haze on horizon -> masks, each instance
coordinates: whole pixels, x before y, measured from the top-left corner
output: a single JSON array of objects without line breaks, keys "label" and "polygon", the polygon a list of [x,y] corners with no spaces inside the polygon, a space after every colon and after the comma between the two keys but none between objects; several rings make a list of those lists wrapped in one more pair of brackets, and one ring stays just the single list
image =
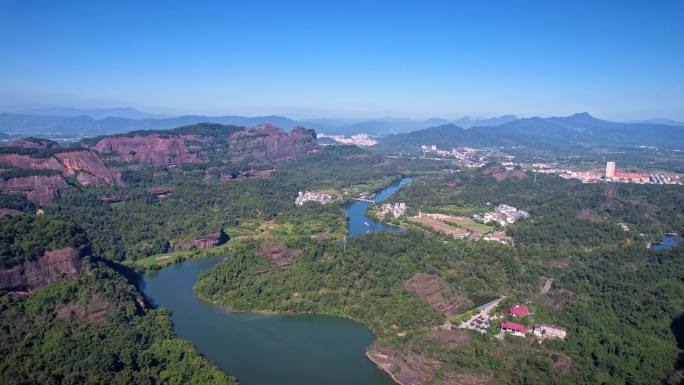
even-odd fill
[{"label": "haze on horizon", "polygon": [[511,113],[522,116],[566,115],[583,111],[611,120],[631,120],[661,117],[684,121],[684,1],[527,2],[513,6],[508,2],[491,2],[487,5],[446,2],[401,4],[394,2],[341,2],[334,5],[317,2],[209,2],[201,5],[158,2],[61,2],[0,0],[0,106],[31,104],[98,107],[131,106],[147,112],[164,114],[251,115],[282,114],[290,116],[456,118],[464,115],[491,116]]}]

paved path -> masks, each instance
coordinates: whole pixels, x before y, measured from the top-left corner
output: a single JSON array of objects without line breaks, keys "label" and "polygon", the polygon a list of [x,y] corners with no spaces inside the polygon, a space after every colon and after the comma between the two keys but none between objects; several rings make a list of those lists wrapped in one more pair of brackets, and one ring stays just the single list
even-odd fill
[{"label": "paved path", "polygon": [[[480,306],[476,309],[480,311],[474,315],[470,319],[465,321],[459,325],[459,328],[463,328],[475,330],[483,334],[484,334],[489,327],[490,320],[496,318],[496,316],[492,317],[488,313],[499,304],[505,297],[500,298]],[[484,323],[484,328],[483,326],[479,326],[474,322],[480,319],[481,325]]]}]

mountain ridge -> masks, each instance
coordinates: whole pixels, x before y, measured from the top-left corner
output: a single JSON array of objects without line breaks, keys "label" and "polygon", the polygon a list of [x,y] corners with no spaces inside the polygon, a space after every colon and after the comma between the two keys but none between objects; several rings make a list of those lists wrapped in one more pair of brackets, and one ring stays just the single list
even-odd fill
[{"label": "mountain ridge", "polygon": [[596,118],[585,112],[563,117],[553,117],[543,118],[539,117],[523,118],[499,125],[474,127],[467,129],[451,124],[428,128],[404,134],[391,135],[382,139],[380,148],[388,150],[402,150],[413,149],[422,144],[440,144],[445,146],[525,146],[540,148],[554,148],[560,145],[601,146],[649,146],[673,149],[684,148],[684,127],[644,123],[625,123],[613,122]]}]

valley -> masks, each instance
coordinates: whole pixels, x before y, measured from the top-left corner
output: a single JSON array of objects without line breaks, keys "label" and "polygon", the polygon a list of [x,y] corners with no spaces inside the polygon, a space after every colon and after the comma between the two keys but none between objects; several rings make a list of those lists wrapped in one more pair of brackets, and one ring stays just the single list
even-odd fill
[{"label": "valley", "polygon": [[[682,276],[682,245],[663,250],[646,244],[661,240],[664,233],[683,231],[680,185],[618,183],[583,183],[485,158],[478,167],[469,167],[460,160],[415,158],[345,145],[318,145],[315,132],[300,127],[287,133],[268,124],[250,128],[203,124],[164,131],[140,132],[88,139],[69,145],[34,139],[4,145],[0,154],[5,158],[2,226],[5,251],[0,279],[7,326],[35,316],[28,303],[40,300],[49,324],[64,330],[60,340],[91,346],[70,336],[118,327],[124,313],[132,331],[153,319],[166,325],[164,335],[146,335],[150,343],[176,344],[193,359],[180,359],[186,378],[214,375],[212,382],[237,380],[241,383],[326,383],[409,384],[545,384],[649,382],[654,376],[668,382],[680,375],[677,343],[670,328],[683,306],[676,281]],[[124,335],[113,338],[117,360],[110,369],[118,373],[139,373],[144,354]],[[15,353],[5,363],[27,360],[38,355],[23,331],[2,337]],[[79,292],[91,289],[90,273],[122,287],[102,297]],[[473,328],[458,328],[478,313],[477,305],[503,297]],[[542,323],[567,332],[564,340],[538,339],[534,333]],[[54,238],[21,238],[20,233],[47,226],[54,229]],[[532,316],[517,319],[507,313],[514,304],[526,307]],[[48,372],[11,371],[30,382]],[[160,378],[167,368],[149,362],[149,377]],[[34,178],[33,190],[11,188],[24,178]],[[76,363],[63,367],[65,377],[80,372]],[[525,338],[502,330],[516,324]],[[125,287],[131,301],[112,296]],[[43,295],[64,289],[56,301]],[[653,292],[664,293],[656,303],[648,299]],[[136,358],[132,361],[120,358],[129,349]],[[57,255],[79,255],[76,259],[61,260]],[[55,186],[46,178],[57,178],[65,183]],[[477,223],[489,214],[495,222]],[[86,355],[100,351],[84,349]]]},{"label": "valley", "polygon": [[0,0],[0,385],[684,385],[684,22],[684,1],[371,1],[57,1]]}]

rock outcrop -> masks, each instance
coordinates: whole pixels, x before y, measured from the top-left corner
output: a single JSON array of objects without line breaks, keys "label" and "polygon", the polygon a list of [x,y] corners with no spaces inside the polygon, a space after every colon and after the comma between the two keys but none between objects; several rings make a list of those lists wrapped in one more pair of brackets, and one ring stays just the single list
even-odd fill
[{"label": "rock outcrop", "polygon": [[220,230],[210,233],[189,239],[183,241],[178,244],[177,248],[180,250],[195,248],[196,249],[205,249],[215,247],[223,244],[228,241],[229,237],[221,228]]},{"label": "rock outcrop", "polygon": [[9,268],[4,269],[0,269],[0,292],[8,291],[19,292],[30,292],[36,290],[49,284],[77,278],[80,272],[82,259],[84,258],[86,248],[64,248],[52,251],[47,251],[37,259],[33,261],[27,261]]},{"label": "rock outcrop", "polygon": [[232,151],[236,152],[233,158],[241,159],[250,156],[259,161],[266,161],[277,162],[296,158],[297,157],[314,153],[318,151],[315,132],[301,127],[296,127],[287,134],[281,128],[268,124],[263,124],[253,128],[237,132],[231,135],[229,139],[229,143]]},{"label": "rock outcrop", "polygon": [[398,383],[402,385],[426,385],[432,382],[435,375],[443,363],[437,359],[429,357],[420,352],[415,350],[411,350],[403,352],[397,352],[390,349],[374,345],[366,354],[369,359],[386,372]]},{"label": "rock outcrop", "polygon": [[0,193],[18,193],[22,194],[29,200],[42,205],[48,205],[54,201],[59,195],[59,189],[66,187],[67,183],[65,179],[62,175],[52,175],[48,176],[38,175],[33,176],[19,177],[7,179],[0,179]]},{"label": "rock outcrop", "polygon": [[[82,148],[60,148],[56,142],[34,138],[11,142],[3,145],[4,150],[0,157],[0,166],[9,177],[0,182],[0,192],[21,193],[29,199],[42,205],[51,203],[58,195],[59,189],[67,185],[65,178],[75,177],[80,185],[123,185],[122,174],[125,169],[134,170],[144,164],[172,168],[183,164],[203,162],[215,155],[219,155],[224,162],[241,162],[245,160],[261,165],[291,159],[318,151],[315,132],[299,126],[288,133],[272,125],[261,125],[251,129],[240,130],[218,127],[219,133],[199,130],[200,135],[187,126],[182,133],[170,130],[168,134],[155,132],[101,138],[95,142],[83,141]],[[273,171],[265,171],[253,175],[244,173],[245,178],[250,177],[268,176]],[[29,170],[51,170],[62,175],[46,175],[46,171],[34,172]],[[108,167],[103,159],[120,163],[115,167]],[[226,156],[226,143],[230,149]],[[191,134],[186,134],[191,129]]]},{"label": "rock outcrop", "polygon": [[11,153],[8,153],[0,155],[0,164],[6,164],[17,168],[37,170],[53,170],[61,172],[66,172],[64,165],[54,156],[44,157],[35,157],[27,155]]},{"label": "rock outcrop", "polygon": [[158,187],[154,187],[146,188],[145,191],[157,197],[164,198],[168,196],[174,192],[175,188],[171,186],[156,186]]},{"label": "rock outcrop", "polygon": [[414,293],[421,299],[428,303],[433,309],[448,316],[455,314],[458,310],[469,302],[465,296],[456,292],[456,290],[446,281],[439,276],[423,273],[418,273],[404,283],[405,289]]},{"label": "rock outcrop", "polygon": [[59,152],[54,155],[60,161],[64,168],[64,173],[68,176],[77,175],[80,184],[94,184],[102,182],[110,185],[115,184],[115,177],[96,153],[86,150],[69,152]]},{"label": "rock outcrop", "polygon": [[196,141],[201,138],[193,135],[175,135],[163,136],[157,133],[146,135],[124,136],[106,137],[98,141],[91,149],[95,150],[100,154],[114,160],[125,162],[130,162],[149,163],[158,166],[174,166],[186,163],[191,163],[200,161],[198,155],[192,152],[186,142],[191,140]]},{"label": "rock outcrop", "polygon": [[[67,186],[65,178],[75,176],[79,183],[83,185],[104,184],[112,185],[117,183],[117,178],[106,166],[102,160],[96,153],[86,150],[74,150],[76,151],[55,152],[52,156],[42,157],[34,157],[30,155],[12,153],[0,155],[0,163],[19,169],[36,170],[53,170],[59,175],[33,175],[16,177],[0,180],[0,192],[9,193],[20,193],[26,196],[29,200],[44,205],[51,204],[58,195],[59,189]],[[34,141],[26,141],[26,146],[38,143]],[[51,145],[46,144],[47,148],[52,149]]]}]

